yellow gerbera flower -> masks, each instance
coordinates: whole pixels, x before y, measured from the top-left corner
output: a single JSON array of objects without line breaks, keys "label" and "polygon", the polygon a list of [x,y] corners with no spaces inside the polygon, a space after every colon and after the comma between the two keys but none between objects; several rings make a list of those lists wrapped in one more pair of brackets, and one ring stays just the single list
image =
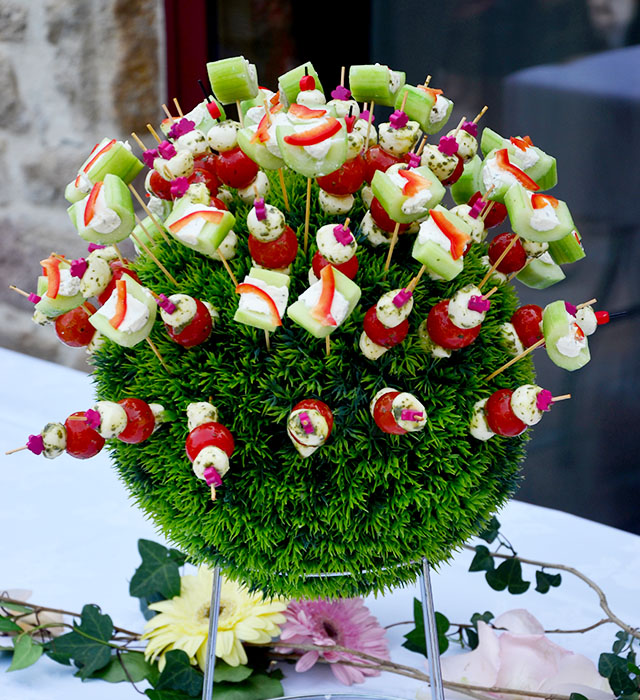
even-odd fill
[{"label": "yellow gerbera flower", "polygon": [[[144,653],[147,660],[155,661],[159,656],[158,668],[163,669],[165,663],[164,654],[174,649],[180,649],[186,652],[193,664],[197,663],[204,671],[208,632],[210,603],[213,579],[213,571],[201,565],[194,576],[181,576],[181,594],[171,599],[154,603],[148,607],[159,613],[147,622],[142,638],[149,640]],[[261,594],[249,593],[245,586],[222,578],[220,612],[215,655],[233,667],[247,663],[247,658],[242,642],[266,643],[280,634],[279,624],[286,622],[283,613],[288,604],[280,599],[265,601]]]}]

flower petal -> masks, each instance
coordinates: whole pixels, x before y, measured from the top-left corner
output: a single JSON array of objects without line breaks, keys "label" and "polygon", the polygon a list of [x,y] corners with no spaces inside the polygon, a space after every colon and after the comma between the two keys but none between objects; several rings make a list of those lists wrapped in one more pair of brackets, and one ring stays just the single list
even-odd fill
[{"label": "flower petal", "polygon": [[479,620],[478,625],[479,644],[473,651],[452,656],[446,656],[441,659],[442,675],[445,680],[453,681],[486,686],[495,686],[500,662],[499,656],[500,650],[498,637],[490,626]]},{"label": "flower petal", "polygon": [[515,609],[504,613],[492,621],[493,626],[497,628],[503,628],[515,634],[544,634],[544,627],[532,614],[525,609]]},{"label": "flower petal", "polygon": [[319,657],[319,652],[315,651],[308,651],[302,655],[298,661],[296,662],[295,669],[298,672],[304,672],[310,669],[317,661]]}]

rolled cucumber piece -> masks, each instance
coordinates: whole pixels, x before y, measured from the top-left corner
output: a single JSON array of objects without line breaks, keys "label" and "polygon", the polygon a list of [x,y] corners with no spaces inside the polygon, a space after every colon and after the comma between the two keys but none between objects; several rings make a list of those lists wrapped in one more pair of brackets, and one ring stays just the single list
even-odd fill
[{"label": "rolled cucumber piece", "polygon": [[349,72],[349,87],[355,100],[359,102],[374,102],[379,105],[394,106],[397,95],[406,82],[406,73],[399,71],[393,71],[387,65],[373,64],[366,64],[362,65],[351,65]]},{"label": "rolled cucumber piece", "polygon": [[[272,323],[270,317],[263,313],[256,311],[242,308],[238,308],[235,313],[234,317],[234,321],[247,325],[263,329],[269,332],[274,332],[279,327]],[[288,290],[290,283],[290,276],[278,272],[252,267],[248,274],[249,277],[258,279],[262,281],[266,284],[273,287],[286,287]]]},{"label": "rolled cucumber piece", "polygon": [[224,104],[255,98],[258,93],[258,81],[256,67],[241,55],[207,63],[207,70],[212,90],[217,100]]},{"label": "rolled cucumber piece", "polygon": [[[131,296],[146,306],[149,313],[146,322],[140,329],[131,332],[118,330],[111,325],[109,318],[98,311],[88,318],[90,323],[101,333],[116,343],[125,347],[133,347],[146,338],[152,329],[156,317],[157,303],[148,291],[128,275],[124,274],[121,279],[126,281],[127,296]],[[112,294],[117,294],[116,289]]]},{"label": "rolled cucumber piece", "polygon": [[172,212],[165,221],[165,227],[174,238],[188,247],[209,257],[214,257],[219,247],[235,223],[235,217],[231,212],[193,202],[186,196],[177,201]]},{"label": "rolled cucumber piece", "polygon": [[[431,114],[424,129],[425,133],[430,135],[438,132],[445,126],[449,119],[453,110],[454,102],[440,95],[440,99],[446,101],[446,108],[442,116],[432,121]],[[437,109],[438,101],[437,97],[434,106]],[[432,116],[434,113],[432,108],[432,110]]]},{"label": "rolled cucumber piece", "polygon": [[371,185],[374,195],[379,201],[391,219],[402,224],[410,223],[424,217],[429,211],[441,202],[446,192],[445,188],[434,173],[426,166],[420,166],[410,171],[427,179],[431,183],[428,188],[431,197],[425,199],[424,204],[415,211],[405,212],[402,207],[410,198],[403,194],[403,188],[394,182],[388,173],[380,170],[376,171],[372,180]]},{"label": "rolled cucumber piece", "polygon": [[583,248],[581,236],[576,229],[559,240],[550,242],[549,245],[549,253],[555,263],[559,265],[573,263],[587,256]]},{"label": "rolled cucumber piece", "polygon": [[472,196],[476,192],[481,190],[481,177],[482,159],[476,154],[470,161],[465,164],[462,175],[450,188],[451,196],[456,204],[466,204]]},{"label": "rolled cucumber piece", "polygon": [[281,99],[286,109],[290,105],[296,102],[300,87],[299,83],[301,78],[307,74],[304,69],[315,79],[315,89],[324,92],[323,88],[317,73],[311,62],[306,62],[285,73],[278,78],[278,87]]},{"label": "rolled cucumber piece", "polygon": [[545,289],[565,279],[566,276],[560,267],[552,261],[547,261],[540,258],[532,259],[516,276],[516,279],[528,287],[536,289]]},{"label": "rolled cucumber piece", "polygon": [[102,245],[112,245],[121,241],[128,237],[134,228],[135,222],[134,210],[131,193],[123,180],[118,176],[108,173],[105,177],[97,202],[103,197],[106,209],[111,211],[119,220],[118,225],[111,231],[104,233],[84,224],[85,210],[92,194],[87,195],[84,199],[71,205],[67,211],[80,236],[85,240]]},{"label": "rolled cucumber piece", "polygon": [[546,230],[540,230],[541,226],[548,227],[546,223],[538,224],[538,228],[533,227],[532,222],[547,207],[535,210],[532,205],[531,192],[527,190],[521,185],[517,183],[509,188],[504,196],[504,202],[512,225],[513,231],[522,237],[533,241],[546,242],[558,241],[575,230],[575,225],[565,201],[557,200],[557,206],[553,210],[558,220],[556,225]]},{"label": "rolled cucumber piece", "polygon": [[320,158],[316,158],[308,152],[306,148],[314,149],[318,144],[308,147],[287,144],[284,140],[285,136],[296,134],[296,130],[293,126],[283,125],[277,126],[276,133],[279,147],[286,165],[299,173],[309,178],[313,178],[330,174],[342,166],[347,157],[348,143],[346,126],[343,120],[339,120],[342,128],[330,138],[328,151]]},{"label": "rolled cucumber piece", "polygon": [[434,94],[415,86],[405,84],[397,91],[395,102],[395,109],[400,110],[406,93],[407,96],[403,112],[412,120],[417,121],[423,131],[430,127],[429,119],[431,112],[436,100]]},{"label": "rolled cucumber piece", "polygon": [[283,166],[285,163],[284,159],[279,158],[268,150],[264,143],[258,140],[252,143],[251,141],[255,134],[255,128],[247,127],[237,132],[237,136],[238,144],[242,151],[261,167],[268,170],[275,170]]},{"label": "rolled cucumber piece", "polygon": [[[582,367],[589,362],[590,356],[588,344],[581,348],[575,357],[571,357],[564,354],[558,349],[558,343],[562,344],[573,339],[575,330],[574,325],[575,319],[567,312],[564,301],[559,300],[546,306],[543,312],[543,332],[547,354],[554,364],[569,371],[574,371]],[[587,342],[585,337],[583,342]]]}]

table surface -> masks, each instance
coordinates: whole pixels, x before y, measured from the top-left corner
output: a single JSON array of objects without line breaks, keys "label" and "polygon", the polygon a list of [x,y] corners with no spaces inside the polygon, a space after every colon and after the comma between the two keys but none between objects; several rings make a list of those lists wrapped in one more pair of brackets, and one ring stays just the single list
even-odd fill
[{"label": "table surface", "polygon": [[[149,520],[135,507],[105,455],[84,462],[64,455],[52,462],[25,451],[3,458],[0,482],[2,505],[0,512],[0,589],[31,589],[33,602],[78,612],[85,603],[96,603],[121,627],[141,631],[144,622],[135,599],[128,596],[128,583],[139,562],[137,539],[146,538],[164,541]],[[640,578],[640,537],[561,512],[512,501],[498,516],[507,535],[522,557],[575,565],[604,588],[613,611],[624,620],[638,625],[637,591]],[[562,586],[544,596],[532,591],[516,597],[490,590],[481,574],[467,574],[472,553],[464,551],[432,577],[436,605],[451,621],[466,622],[473,612],[490,610],[497,615],[509,609],[526,607],[548,628],[581,628],[602,618],[595,593],[580,581],[566,574]],[[63,419],[73,411],[86,409],[92,402],[92,387],[87,375],[0,348],[2,372],[1,395],[0,447],[5,451],[23,444],[28,434],[37,432],[47,421]],[[4,674],[10,660],[0,656],[0,697],[23,700],[90,698],[100,700],[140,697],[129,684],[112,685],[101,681],[79,682],[71,669],[44,658],[28,670]],[[413,597],[420,595],[415,585],[366,601],[383,626],[411,619]],[[286,664],[284,687],[288,694],[347,691],[324,665],[301,675]],[[596,661],[600,652],[609,649],[617,628],[605,625],[585,635],[555,635],[551,639]],[[350,690],[356,692],[389,693],[402,698],[429,697],[424,685],[408,679],[384,674]],[[388,631],[393,660],[424,669],[424,660],[418,655],[401,648],[402,636],[412,627],[403,624]]]}]

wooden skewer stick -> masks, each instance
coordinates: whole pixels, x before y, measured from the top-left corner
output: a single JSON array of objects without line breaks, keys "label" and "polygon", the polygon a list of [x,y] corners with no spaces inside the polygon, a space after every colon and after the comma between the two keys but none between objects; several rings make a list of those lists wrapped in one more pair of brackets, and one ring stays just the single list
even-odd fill
[{"label": "wooden skewer stick", "polygon": [[496,201],[492,200],[488,204],[485,208],[480,216],[480,220],[484,222],[486,218],[494,206]]},{"label": "wooden skewer stick", "polygon": [[311,178],[308,178],[307,186],[306,203],[305,215],[304,232],[304,244],[303,248],[305,256],[307,254],[308,246],[309,225],[310,215],[311,193],[311,188],[312,182]]},{"label": "wooden skewer stick", "polygon": [[175,106],[180,117],[182,118],[185,116],[184,115],[181,108],[177,98],[175,96],[173,99],[173,102]]},{"label": "wooden skewer stick", "polygon": [[243,114],[242,113],[240,102],[239,100],[236,100],[236,104],[238,115],[238,119],[242,128],[244,128]]},{"label": "wooden skewer stick", "polygon": [[482,295],[482,298],[486,300],[487,299],[493,295],[498,289],[498,286],[494,286],[490,291],[485,294]]},{"label": "wooden skewer stick", "polygon": [[341,68],[341,72],[340,85],[343,86],[344,86],[345,76],[345,66],[342,66]]},{"label": "wooden skewer stick", "polygon": [[366,111],[368,107],[368,103],[366,102],[364,102],[363,105],[363,111]]},{"label": "wooden skewer stick", "polygon": [[394,248],[397,242],[400,224],[401,223],[397,221],[393,232],[389,250],[385,261],[384,270],[385,273],[388,272]]},{"label": "wooden skewer stick", "polygon": [[9,289],[27,298],[31,296],[30,294],[19,288],[14,285],[9,285]]},{"label": "wooden skewer stick", "polygon": [[482,109],[476,116],[473,120],[473,124],[474,122],[476,125],[486,112],[488,110],[488,106],[486,104]]},{"label": "wooden skewer stick", "polygon": [[[149,256],[165,275],[175,286],[179,286],[179,283],[144,242],[135,234],[132,231],[130,235],[139,247],[143,249],[148,256]],[[138,217],[135,218],[146,235],[151,239],[150,235]]]},{"label": "wooden skewer stick", "polygon": [[427,137],[425,134],[422,138],[416,151],[415,150],[416,155],[421,156],[427,142]]},{"label": "wooden skewer stick", "polygon": [[365,139],[364,150],[365,152],[368,148],[370,135],[370,131],[373,117],[374,107],[374,102],[372,99],[369,111],[367,125],[366,137]]},{"label": "wooden skewer stick", "polygon": [[142,151],[144,151],[148,150],[145,145],[137,135],[134,131],[131,134],[132,137],[136,142]]},{"label": "wooden skewer stick", "polygon": [[556,402],[570,399],[571,398],[571,394],[569,393],[567,394],[566,394],[554,397],[551,398],[551,401],[555,403]]},{"label": "wooden skewer stick", "polygon": [[326,355],[329,356],[330,354],[331,348],[330,335],[325,336],[325,347]]},{"label": "wooden skewer stick", "polygon": [[589,300],[578,305],[575,307],[579,310],[586,307],[591,305],[597,302],[597,298],[593,298]]},{"label": "wooden skewer stick", "polygon": [[267,351],[271,351],[270,340],[270,335],[269,331],[265,329],[264,331],[266,347]]},{"label": "wooden skewer stick", "polygon": [[154,138],[157,142],[157,143],[161,143],[162,141],[153,127],[149,122],[146,126],[149,131]]},{"label": "wooden skewer stick", "polygon": [[456,137],[463,123],[467,120],[466,116],[463,116],[460,120],[453,134],[454,138]]},{"label": "wooden skewer stick", "polygon": [[290,212],[290,208],[288,196],[284,178],[283,168],[281,166],[278,170],[278,174],[282,193],[286,210]]},{"label": "wooden skewer stick", "polygon": [[124,258],[121,253],[116,243],[111,244],[115,250],[120,262],[124,265]]},{"label": "wooden skewer stick", "polygon": [[484,285],[493,274],[503,260],[515,244],[519,239],[518,235],[514,235],[514,237],[496,261],[487,272],[481,281],[477,288],[481,290]]},{"label": "wooden skewer stick", "polygon": [[512,359],[490,375],[486,377],[486,381],[489,381],[501,373],[516,362],[532,352],[536,349],[544,344],[545,340],[542,338],[534,344]]},{"label": "wooden skewer stick", "polygon": [[28,448],[25,444],[24,446],[10,450],[5,452],[5,455],[9,455],[25,450],[29,449]]},{"label": "wooden skewer stick", "polygon": [[92,311],[87,305],[85,301],[81,305],[85,312],[88,316],[92,316],[95,312],[96,311]]},{"label": "wooden skewer stick", "polygon": [[163,226],[157,219],[146,205],[141,197],[134,188],[132,184],[129,184],[129,188],[145,212],[151,219],[154,224],[158,229],[164,241],[168,244],[170,243],[170,240],[166,234]]},{"label": "wooden skewer stick", "polygon": [[147,336],[145,339],[149,346],[152,350],[168,374],[171,375],[172,373],[164,360],[161,355],[159,351],[151,339]]},{"label": "wooden skewer stick", "polygon": [[234,288],[238,286],[238,283],[236,278],[220,248],[218,247],[217,252],[226,271],[232,281],[234,285]]},{"label": "wooden skewer stick", "polygon": [[421,278],[426,270],[426,265],[423,264],[415,277],[411,280],[409,284],[406,288],[406,291],[410,292],[414,291]]},{"label": "wooden skewer stick", "polygon": [[343,223],[343,228],[348,228],[350,221],[350,217],[347,217],[345,220],[344,225]]},{"label": "wooden skewer stick", "polygon": [[404,110],[408,96],[408,91],[405,91],[401,105],[400,110],[400,111],[404,111]]},{"label": "wooden skewer stick", "polygon": [[529,265],[531,261],[535,259],[536,258],[529,257],[526,261],[524,266],[519,270],[512,272],[507,278],[507,282],[510,282],[517,277],[517,275],[521,272]]},{"label": "wooden skewer stick", "polygon": [[423,84],[425,86],[423,87],[428,87],[432,78],[432,76],[428,74]]},{"label": "wooden skewer stick", "polygon": [[175,119],[168,109],[167,105],[163,103],[162,108],[164,112],[168,119],[169,119],[173,122]]}]

